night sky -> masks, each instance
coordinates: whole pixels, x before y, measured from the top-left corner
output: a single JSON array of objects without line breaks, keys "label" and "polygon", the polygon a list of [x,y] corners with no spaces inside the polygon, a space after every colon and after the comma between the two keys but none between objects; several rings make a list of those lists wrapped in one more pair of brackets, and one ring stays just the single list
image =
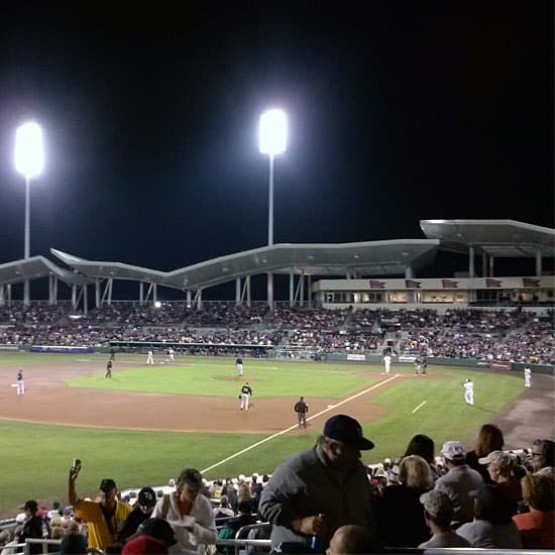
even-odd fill
[{"label": "night sky", "polygon": [[14,129],[29,117],[40,123],[45,131],[47,164],[44,174],[33,182],[31,200],[31,254],[50,257],[50,246],[89,259],[114,260],[167,271],[222,255],[266,245],[268,221],[268,157],[258,152],[258,118],[266,108],[279,106],[289,114],[288,152],[275,158],[275,243],[341,242],[423,238],[419,219],[511,219],[553,228],[553,14],[551,1],[347,1],[261,1],[251,2],[157,2],[144,4],[116,2],[15,2],[3,6],[0,37],[0,264],[24,257],[24,180],[13,168]]}]

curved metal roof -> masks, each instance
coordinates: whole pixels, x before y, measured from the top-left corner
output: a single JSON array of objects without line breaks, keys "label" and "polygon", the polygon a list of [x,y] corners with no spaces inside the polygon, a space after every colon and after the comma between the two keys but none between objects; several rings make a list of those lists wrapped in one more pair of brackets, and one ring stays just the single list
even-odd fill
[{"label": "curved metal roof", "polygon": [[539,249],[543,257],[553,257],[555,253],[555,230],[511,220],[420,220],[420,226],[427,238],[441,240],[441,248],[467,253],[470,246],[478,247],[483,251],[495,257],[527,257],[534,258]]},{"label": "curved metal roof", "polygon": [[26,259],[23,259],[3,264],[0,264],[0,284],[5,284],[18,283],[24,281],[48,277],[53,275],[69,285],[80,285],[93,282],[83,275],[63,269],[41,255]]},{"label": "curved metal roof", "polygon": [[224,256],[168,272],[164,272],[117,262],[86,260],[51,248],[52,254],[87,278],[115,279],[141,281],[182,290],[191,290],[219,285],[239,277],[271,272],[276,274],[293,272],[299,274],[335,276],[344,276],[348,273],[361,277],[369,275],[382,276],[404,274],[407,266],[418,264],[419,260],[431,254],[439,245],[439,241],[434,239],[428,240],[397,240],[336,244],[278,244]]}]

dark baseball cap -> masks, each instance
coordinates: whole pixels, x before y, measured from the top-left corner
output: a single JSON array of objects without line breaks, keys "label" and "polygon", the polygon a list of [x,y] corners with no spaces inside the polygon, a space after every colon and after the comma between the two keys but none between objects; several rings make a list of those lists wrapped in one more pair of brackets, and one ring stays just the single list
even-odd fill
[{"label": "dark baseball cap", "polygon": [[112,489],[116,489],[116,484],[114,480],[112,479],[106,478],[102,480],[100,484],[99,489],[103,491],[111,491]]},{"label": "dark baseball cap", "polygon": [[327,437],[346,444],[358,450],[369,450],[374,448],[374,443],[368,439],[363,437],[362,428],[358,421],[346,415],[339,415],[331,417],[325,424],[323,434]]},{"label": "dark baseball cap", "polygon": [[203,487],[203,483],[202,476],[196,469],[189,468],[183,470],[180,474],[178,478],[178,483],[183,483],[187,485],[190,489],[195,490],[199,490]]},{"label": "dark baseball cap", "polygon": [[138,501],[139,505],[151,507],[155,506],[156,502],[156,494],[154,490],[150,487],[143,487],[139,492],[138,497]]}]

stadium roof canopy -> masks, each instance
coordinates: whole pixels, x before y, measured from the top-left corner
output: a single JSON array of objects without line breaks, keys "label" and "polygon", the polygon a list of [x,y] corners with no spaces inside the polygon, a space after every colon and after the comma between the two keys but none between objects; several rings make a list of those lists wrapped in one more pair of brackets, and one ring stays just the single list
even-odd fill
[{"label": "stadium roof canopy", "polygon": [[494,257],[506,257],[513,258],[526,257],[535,258],[539,251],[542,257],[553,257],[555,253],[555,230],[511,220],[420,220],[420,226],[427,238],[440,240],[442,249],[458,252],[469,253],[469,247],[477,247],[482,251]]},{"label": "stadium roof canopy", "polygon": [[23,259],[3,264],[0,264],[0,285],[3,285],[52,276],[56,277],[69,285],[83,285],[94,281],[76,272],[65,270],[42,256],[36,256],[27,259]]},{"label": "stadium roof canopy", "polygon": [[63,262],[88,279],[112,279],[140,281],[183,290],[193,290],[219,285],[238,278],[270,272],[275,274],[290,273],[320,276],[341,276],[350,275],[354,277],[404,275],[407,268],[421,263],[436,250],[440,242],[435,239],[395,240],[338,244],[278,244],[224,256],[168,272],[163,272],[117,262],[86,260],[54,249],[50,251]]},{"label": "stadium roof canopy", "polygon": [[83,285],[104,279],[128,280],[149,283],[186,291],[192,291],[222,284],[240,278],[271,272],[275,274],[302,274],[321,277],[386,277],[406,274],[408,269],[415,270],[429,262],[438,249],[467,253],[473,248],[494,257],[554,257],[555,230],[509,220],[421,220],[420,225],[427,239],[407,239],[335,244],[278,244],[223,256],[167,272],[111,261],[91,261],[51,248],[51,253],[68,266],[70,271],[61,267],[41,256],[0,264],[0,286],[24,281],[53,276],[70,285]]}]

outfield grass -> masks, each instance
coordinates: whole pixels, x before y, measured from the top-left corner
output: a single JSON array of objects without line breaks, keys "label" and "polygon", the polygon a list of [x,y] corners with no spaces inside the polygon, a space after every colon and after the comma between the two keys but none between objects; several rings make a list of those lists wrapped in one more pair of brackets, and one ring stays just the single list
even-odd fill
[{"label": "outfield grass", "polygon": [[[265,435],[245,434],[187,433],[97,429],[24,423],[1,420],[3,483],[0,499],[0,511],[14,508],[29,498],[56,498],[66,502],[67,471],[74,456],[83,459],[83,468],[78,484],[78,493],[94,493],[102,477],[113,476],[121,488],[164,484],[186,465],[204,469],[263,439]],[[375,442],[376,449],[362,454],[364,462],[377,462],[387,456],[401,456],[409,440],[415,433],[425,433],[434,439],[437,452],[443,441],[456,438],[471,443],[479,427],[511,404],[522,390],[522,380],[517,376],[431,366],[429,377],[409,380],[397,379],[392,387],[380,390],[367,401],[385,407],[386,415],[378,420],[362,421],[365,434]],[[247,376],[258,396],[297,395],[301,384],[303,391],[310,391],[310,396],[344,397],[383,378],[374,367],[345,364],[334,364],[248,361],[245,366]],[[103,367],[106,357],[99,357],[99,374],[69,379],[70,387],[89,387],[209,395],[223,395],[235,371],[233,361],[218,359],[188,359],[189,366],[170,367],[161,365],[147,369],[141,366],[115,371],[113,381],[104,380]],[[253,472],[270,472],[285,456],[314,444],[320,425],[306,434],[289,434],[275,438],[207,472],[207,479]],[[464,404],[462,381],[471,375],[475,385],[475,408]],[[66,361],[69,355],[15,355],[16,364],[26,364],[59,357]],[[413,372],[412,368],[395,366],[394,372]],[[0,355],[0,364],[15,364],[6,362],[7,357]],[[171,389],[164,383],[171,379]],[[232,381],[233,392],[238,382]],[[347,403],[343,412],[349,413]]]}]

